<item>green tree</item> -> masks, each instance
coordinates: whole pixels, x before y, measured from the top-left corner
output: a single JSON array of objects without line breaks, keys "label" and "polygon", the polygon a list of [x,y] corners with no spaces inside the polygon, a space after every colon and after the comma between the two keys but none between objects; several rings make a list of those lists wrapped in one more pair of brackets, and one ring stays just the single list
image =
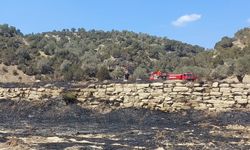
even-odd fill
[{"label": "green tree", "polygon": [[236,60],[234,71],[234,73],[236,76],[239,82],[242,82],[246,74],[250,73],[250,55],[246,55],[246,56],[240,58]]},{"label": "green tree", "polygon": [[219,79],[220,80],[224,79],[230,75],[229,71],[230,73],[230,67],[226,65],[219,65],[212,71],[211,76],[213,79]]},{"label": "green tree", "polygon": [[149,76],[147,72],[147,69],[144,68],[140,66],[139,66],[134,70],[133,77],[135,79],[140,79],[144,80],[148,79]]},{"label": "green tree", "polygon": [[125,73],[124,74],[124,69],[120,67],[117,67],[113,70],[115,71],[112,71],[111,75],[113,79],[122,79],[123,78]]},{"label": "green tree", "polygon": [[110,80],[111,78],[108,70],[106,66],[101,66],[98,70],[96,76],[99,81]]}]

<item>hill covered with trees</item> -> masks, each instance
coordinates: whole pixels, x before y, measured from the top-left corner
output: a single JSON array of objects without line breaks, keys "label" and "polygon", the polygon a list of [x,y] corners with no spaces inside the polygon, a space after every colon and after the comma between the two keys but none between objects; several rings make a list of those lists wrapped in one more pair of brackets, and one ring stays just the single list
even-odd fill
[{"label": "hill covered with trees", "polygon": [[165,38],[153,36],[141,33],[136,33],[129,31],[117,31],[113,30],[108,32],[93,30],[87,31],[83,28],[75,29],[64,29],[61,31],[56,31],[25,35],[19,30],[6,24],[0,26],[0,62],[6,65],[15,65],[27,75],[34,75],[36,79],[45,80],[63,80],[68,81],[73,80],[77,81],[95,79],[103,80],[108,79],[122,79],[125,73],[129,71],[131,79],[141,78],[146,80],[150,71],[160,70],[166,72],[185,72],[190,71],[196,73],[199,77],[203,77],[209,79],[222,79],[234,74],[240,77],[249,72],[245,65],[248,65],[250,57],[249,42],[250,44],[250,29],[246,28],[236,33],[234,38],[225,37],[215,45],[215,50],[205,50],[204,48]]}]

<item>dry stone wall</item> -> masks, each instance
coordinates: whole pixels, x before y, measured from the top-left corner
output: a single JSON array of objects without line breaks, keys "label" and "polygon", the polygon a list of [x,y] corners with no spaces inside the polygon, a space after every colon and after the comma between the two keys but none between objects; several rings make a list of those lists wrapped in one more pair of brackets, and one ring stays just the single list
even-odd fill
[{"label": "dry stone wall", "polygon": [[157,83],[145,83],[141,84],[131,83],[119,84],[115,83],[109,84],[91,84],[83,88],[71,88],[69,89],[54,87],[26,88],[0,88],[0,98],[3,99],[24,100],[33,101],[39,101],[48,99],[61,97],[65,93],[71,93],[76,95],[78,101],[89,106],[97,107],[104,104],[116,108],[126,108],[128,107],[145,108],[153,110],[170,111],[175,111],[192,109],[197,110],[220,111],[229,111],[235,109],[246,109],[250,108],[250,84],[232,83],[219,83],[219,82],[200,84],[202,83],[194,83],[190,82],[186,83],[178,82],[161,82]]}]

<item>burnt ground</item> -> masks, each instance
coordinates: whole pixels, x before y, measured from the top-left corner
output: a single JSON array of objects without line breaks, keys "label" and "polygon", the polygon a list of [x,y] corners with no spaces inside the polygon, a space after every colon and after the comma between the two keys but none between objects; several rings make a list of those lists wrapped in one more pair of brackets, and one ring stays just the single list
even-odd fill
[{"label": "burnt ground", "polygon": [[203,112],[195,111],[189,111],[174,113],[166,113],[158,111],[152,111],[144,109],[126,109],[114,110],[108,113],[103,114],[93,110],[83,108],[77,104],[67,104],[63,101],[59,99],[35,103],[20,101],[15,101],[2,99],[0,102],[0,148],[13,149],[97,149],[156,149],[156,148],[171,149],[250,149],[250,111],[236,111],[217,114],[207,114]]}]

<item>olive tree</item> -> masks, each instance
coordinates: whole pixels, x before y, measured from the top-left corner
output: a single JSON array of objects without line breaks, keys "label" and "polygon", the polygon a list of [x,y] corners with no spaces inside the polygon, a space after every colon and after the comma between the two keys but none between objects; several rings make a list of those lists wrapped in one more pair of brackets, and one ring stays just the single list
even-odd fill
[{"label": "olive tree", "polygon": [[250,55],[246,55],[246,56],[238,58],[235,63],[234,73],[237,78],[239,82],[242,82],[246,74],[250,73]]}]

